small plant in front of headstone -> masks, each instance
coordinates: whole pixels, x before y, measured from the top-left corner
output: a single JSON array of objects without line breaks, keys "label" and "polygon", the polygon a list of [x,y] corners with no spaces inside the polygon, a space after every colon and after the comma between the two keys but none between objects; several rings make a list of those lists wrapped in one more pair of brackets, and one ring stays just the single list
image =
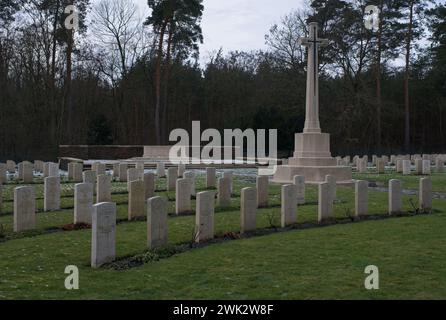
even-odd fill
[{"label": "small plant in front of headstone", "polygon": [[276,214],[272,211],[269,211],[267,215],[267,219],[269,226],[270,229],[273,229],[277,231],[278,227],[278,223]]},{"label": "small plant in front of headstone", "polygon": [[340,201],[341,205],[341,206],[344,213],[345,217],[351,220],[352,221],[356,220],[355,219],[354,213],[352,212],[351,208],[348,207],[344,205],[342,201],[341,202]]},{"label": "small plant in front of headstone", "polygon": [[413,210],[412,213],[415,215],[417,215],[421,213],[421,211],[419,207],[417,200],[416,202],[412,197],[411,199],[410,197],[409,202]]}]

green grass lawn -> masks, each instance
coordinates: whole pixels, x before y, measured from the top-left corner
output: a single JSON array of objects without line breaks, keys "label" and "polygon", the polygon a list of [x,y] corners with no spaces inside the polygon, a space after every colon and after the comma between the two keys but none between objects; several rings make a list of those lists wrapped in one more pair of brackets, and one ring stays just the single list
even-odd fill
[{"label": "green grass lawn", "polygon": [[[62,231],[59,227],[73,222],[73,184],[64,184],[62,205],[64,209],[58,212],[37,214],[37,230],[17,235],[12,232],[12,190],[17,185],[9,184],[4,187],[3,209],[0,217],[4,238],[0,245],[0,299],[265,299],[446,299],[446,293],[446,243],[445,238],[446,222],[446,200],[434,200],[434,214],[334,225],[321,228],[297,229],[240,239],[213,243],[137,267],[119,271],[112,268],[90,269],[90,230]],[[119,222],[117,226],[117,259],[144,253],[146,249],[146,221]],[[215,222],[216,235],[221,235],[240,232],[239,196],[241,188],[255,185],[253,178],[243,179],[235,178],[232,207],[224,210],[216,207]],[[169,247],[191,242],[195,216],[169,216],[168,220]],[[258,229],[269,230],[280,223],[280,186],[270,187],[270,207],[258,210]],[[354,196],[352,188],[338,188],[338,200],[335,205],[335,218],[344,221],[354,212]],[[298,208],[298,223],[317,223],[317,188],[307,187],[307,204]],[[387,193],[370,191],[369,198],[370,215],[387,216]],[[364,268],[370,264],[380,268],[380,291],[364,290]],[[127,212],[125,184],[113,183],[113,200],[118,203],[118,219],[126,220]],[[68,291],[64,287],[66,265],[77,265],[80,271],[80,290]],[[446,174],[432,176],[436,191],[446,192]],[[412,212],[417,203],[417,196],[404,196],[404,209]],[[404,188],[416,188],[419,177],[404,177]],[[174,193],[159,191],[158,195],[169,196],[169,213],[174,212]],[[376,182],[378,176],[371,173],[354,177]],[[379,175],[379,181],[385,183],[388,179],[403,176]],[[158,190],[165,190],[165,179],[157,181]],[[42,198],[42,186],[36,183],[37,197]],[[197,182],[198,190],[203,190],[203,178],[199,177]],[[38,200],[38,209],[42,208],[42,200]]]}]

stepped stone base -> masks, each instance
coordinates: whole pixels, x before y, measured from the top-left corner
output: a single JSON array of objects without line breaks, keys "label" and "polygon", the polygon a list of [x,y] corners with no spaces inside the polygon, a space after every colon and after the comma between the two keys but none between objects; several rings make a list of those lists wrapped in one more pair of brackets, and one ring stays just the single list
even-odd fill
[{"label": "stepped stone base", "polygon": [[345,166],[337,166],[336,159],[331,157],[330,146],[330,135],[325,133],[300,133],[295,136],[295,147],[294,157],[289,158],[288,165],[278,166],[273,179],[274,183],[293,183],[294,176],[298,175],[305,176],[306,183],[311,184],[316,184],[325,181],[326,175],[331,175],[335,177],[338,184],[348,185],[353,184],[351,167]]}]

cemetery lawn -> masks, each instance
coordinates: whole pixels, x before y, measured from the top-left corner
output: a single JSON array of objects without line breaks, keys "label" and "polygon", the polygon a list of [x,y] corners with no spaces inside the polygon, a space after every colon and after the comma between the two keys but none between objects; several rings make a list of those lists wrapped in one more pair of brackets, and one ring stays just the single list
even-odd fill
[{"label": "cemetery lawn", "polygon": [[[271,230],[267,235],[221,242],[194,249],[137,267],[120,271],[110,268],[90,269],[90,230],[62,231],[58,227],[72,223],[72,184],[64,184],[63,189],[62,211],[37,214],[37,231],[15,235],[12,231],[12,185],[5,185],[2,212],[0,216],[1,233],[0,244],[0,299],[446,299],[446,239],[446,200],[434,199],[434,214],[365,221],[353,223],[275,232],[270,228],[280,224],[280,186],[270,186],[270,207],[258,210],[258,229]],[[113,200],[118,202],[118,219],[122,219],[117,226],[117,257],[121,258],[144,253],[146,245],[146,221],[123,222],[127,215],[125,184],[113,183]],[[240,188],[255,185],[254,178],[239,178],[235,176],[232,208],[222,210],[216,207],[215,230],[218,235],[240,232],[239,206]],[[173,246],[191,242],[195,216],[170,216],[168,220],[169,244]],[[338,188],[338,200],[335,206],[335,218],[345,221],[354,211],[354,191],[350,188]],[[317,222],[317,188],[307,187],[307,204],[298,208],[298,223]],[[387,216],[387,193],[370,190],[369,195],[370,215]],[[403,179],[404,189],[417,189],[419,177],[403,177],[399,175],[375,175],[371,173],[354,177],[385,183],[391,178]],[[364,268],[369,265],[378,265],[380,273],[380,290],[370,291],[364,289]],[[68,291],[64,286],[66,265],[77,265],[80,272],[80,290]],[[446,194],[446,174],[433,174],[434,190]],[[404,195],[404,210],[412,212],[417,205],[417,196]],[[174,194],[161,191],[157,194],[170,197],[169,213],[174,211]],[[165,189],[165,180],[160,180],[157,186],[158,190]],[[198,190],[203,187],[203,175],[197,179]],[[37,196],[42,196],[41,185],[36,184]],[[40,210],[43,205],[40,199],[36,204]]]}]

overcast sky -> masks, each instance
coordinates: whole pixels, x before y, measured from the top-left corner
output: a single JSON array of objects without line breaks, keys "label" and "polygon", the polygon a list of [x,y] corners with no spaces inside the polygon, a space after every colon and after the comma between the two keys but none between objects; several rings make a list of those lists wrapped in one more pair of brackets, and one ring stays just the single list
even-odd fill
[{"label": "overcast sky", "polygon": [[[207,57],[209,52],[216,51],[222,46],[226,53],[231,50],[243,50],[260,49],[265,47],[264,38],[272,24],[279,22],[281,17],[302,6],[303,0],[204,0],[204,11],[202,25],[204,39],[204,43],[200,50],[201,58]],[[135,0],[143,11],[147,10],[147,0]]]}]

